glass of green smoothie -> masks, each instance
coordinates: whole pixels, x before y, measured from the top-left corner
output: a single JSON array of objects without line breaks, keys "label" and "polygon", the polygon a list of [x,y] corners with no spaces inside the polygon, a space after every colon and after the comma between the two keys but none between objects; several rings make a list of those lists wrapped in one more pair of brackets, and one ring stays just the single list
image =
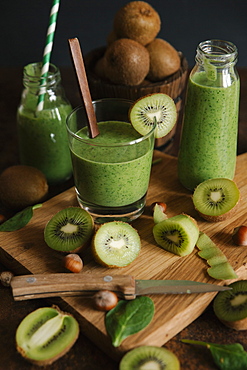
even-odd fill
[{"label": "glass of green smoothie", "polygon": [[77,199],[81,207],[85,209],[93,216],[96,223],[101,223],[113,220],[120,220],[129,222],[140,216],[144,210],[146,194],[148,189],[154,144],[154,138],[155,126],[146,136],[142,136],[132,127],[128,117],[129,109],[134,102],[128,100],[108,98],[94,101],[93,104],[99,128],[99,135],[92,139],[89,136],[86,111],[83,105],[74,109],[69,115],[66,122],[70,148]]}]

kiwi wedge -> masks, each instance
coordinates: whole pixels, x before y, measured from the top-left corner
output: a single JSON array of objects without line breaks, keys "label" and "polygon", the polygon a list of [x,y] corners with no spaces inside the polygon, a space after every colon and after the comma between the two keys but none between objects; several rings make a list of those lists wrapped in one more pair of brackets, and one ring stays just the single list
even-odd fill
[{"label": "kiwi wedge", "polygon": [[172,352],[165,347],[149,346],[141,346],[136,348],[135,348],[125,354],[121,360],[119,366],[119,370],[152,370],[150,369],[157,370],[180,370],[180,363],[178,357]]},{"label": "kiwi wedge", "polygon": [[113,221],[101,225],[95,234],[92,243],[92,249],[95,260],[100,264],[107,267],[112,268],[118,267],[119,268],[124,267],[128,265],[136,259],[139,254],[141,247],[141,241],[138,233],[130,224],[120,221]]},{"label": "kiwi wedge", "polygon": [[79,335],[79,324],[73,316],[60,310],[56,305],[52,307],[45,307],[37,309],[26,316],[19,325],[16,332],[16,344],[17,350],[24,358],[37,365],[42,366],[49,365],[69,351],[70,349],[76,341]]},{"label": "kiwi wedge", "polygon": [[53,216],[48,222],[45,227],[44,234],[44,238],[47,245],[51,248],[58,251],[65,252],[77,252],[83,248],[87,243],[90,239],[93,233],[94,229],[94,223],[92,218],[90,214],[85,210],[81,208],[77,207],[69,207],[60,211]]},{"label": "kiwi wedge", "polygon": [[213,308],[216,315],[221,322],[225,325],[236,330],[247,330],[247,280],[238,280],[228,285],[232,288],[232,290],[224,291],[218,293],[214,300],[213,304]]},{"label": "kiwi wedge", "polygon": [[156,123],[155,137],[160,138],[166,136],[172,129],[176,125],[177,116],[176,105],[171,97],[163,93],[155,93],[146,95],[135,101],[129,111],[129,115],[130,121],[133,126],[141,135],[145,135],[149,133]]},{"label": "kiwi wedge", "polygon": [[213,242],[209,236],[204,233],[200,232],[200,234],[196,244],[199,250],[198,254],[201,258],[206,259],[209,266],[211,267],[207,269],[208,275],[216,279],[223,280],[232,279],[238,277],[230,263],[225,255],[217,245]]},{"label": "kiwi wedge", "polygon": [[198,185],[195,189],[192,197],[193,203],[195,208],[202,218],[210,222],[219,222],[231,217],[235,213],[237,204],[238,204],[240,197],[240,192],[235,182],[232,180],[225,178],[215,178],[206,180]]},{"label": "kiwi wedge", "polygon": [[161,205],[158,203],[157,202],[154,206],[153,211],[153,219],[155,224],[156,224],[168,218],[168,217],[164,211],[162,205]]},{"label": "kiwi wedge", "polygon": [[154,225],[153,230],[153,235],[156,243],[164,249],[170,252],[180,256],[186,256],[192,252],[196,244],[199,234],[199,229],[195,220],[189,216],[184,214],[182,214],[164,220]]}]

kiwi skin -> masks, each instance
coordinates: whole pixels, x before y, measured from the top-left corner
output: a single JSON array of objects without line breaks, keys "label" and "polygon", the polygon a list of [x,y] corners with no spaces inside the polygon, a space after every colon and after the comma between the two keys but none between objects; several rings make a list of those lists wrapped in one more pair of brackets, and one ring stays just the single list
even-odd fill
[{"label": "kiwi skin", "polygon": [[143,1],[131,1],[118,10],[114,18],[113,27],[114,31],[118,38],[129,38],[134,40],[138,42],[143,45],[146,45],[152,41],[156,37],[159,32],[161,27],[161,23],[160,16],[152,6],[147,3]]},{"label": "kiwi skin", "polygon": [[[233,289],[230,291],[219,292],[214,300],[213,305],[214,312],[218,319],[226,326],[230,328],[238,331],[243,330],[247,330],[247,280],[239,280],[228,285]],[[227,303],[228,299],[231,300],[237,298],[238,294],[241,294],[245,295],[245,303],[242,303],[243,305],[245,304],[245,308],[242,309],[241,312],[237,312],[237,306],[236,304],[235,309],[229,308]],[[230,312],[231,309],[234,312]]]},{"label": "kiwi skin", "polygon": [[150,43],[146,47],[149,53],[150,57],[150,67],[149,72],[147,76],[148,79],[153,82],[157,82],[163,80],[167,77],[178,71],[180,67],[181,63],[180,57],[177,51],[171,44],[164,40],[160,38],[156,38]]},{"label": "kiwi skin", "polygon": [[0,176],[0,199],[4,206],[15,210],[19,210],[32,205],[43,202],[47,198],[48,192],[48,184],[45,175],[39,170],[31,166],[21,165],[15,165],[9,167],[2,172]]},{"label": "kiwi skin", "polygon": [[104,57],[104,73],[107,79],[113,83],[127,85],[131,86],[138,85],[144,80],[149,70],[149,54],[146,48],[137,42],[133,40],[123,38],[115,41],[107,48]]}]

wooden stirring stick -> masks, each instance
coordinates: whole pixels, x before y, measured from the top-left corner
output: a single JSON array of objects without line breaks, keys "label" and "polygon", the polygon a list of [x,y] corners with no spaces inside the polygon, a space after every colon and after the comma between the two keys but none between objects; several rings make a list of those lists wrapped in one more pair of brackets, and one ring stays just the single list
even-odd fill
[{"label": "wooden stirring stick", "polygon": [[93,106],[90,92],[86,75],[83,59],[79,42],[77,38],[68,39],[70,47],[75,68],[81,92],[82,98],[84,102],[88,120],[88,126],[90,137],[92,138],[96,137],[99,133],[95,112]]}]

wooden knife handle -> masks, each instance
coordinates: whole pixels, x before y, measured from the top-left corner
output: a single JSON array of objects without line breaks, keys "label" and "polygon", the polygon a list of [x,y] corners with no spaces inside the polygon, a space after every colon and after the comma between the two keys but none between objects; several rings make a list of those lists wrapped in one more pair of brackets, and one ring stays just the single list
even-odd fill
[{"label": "wooden knife handle", "polygon": [[11,281],[11,286],[14,299],[19,301],[22,300],[51,297],[76,296],[74,295],[85,296],[92,296],[94,292],[104,289],[116,292],[119,296],[129,300],[135,298],[135,280],[133,276],[127,275],[100,275],[92,273],[79,274],[61,273],[56,273],[54,274],[41,274],[17,276],[13,277]]}]

